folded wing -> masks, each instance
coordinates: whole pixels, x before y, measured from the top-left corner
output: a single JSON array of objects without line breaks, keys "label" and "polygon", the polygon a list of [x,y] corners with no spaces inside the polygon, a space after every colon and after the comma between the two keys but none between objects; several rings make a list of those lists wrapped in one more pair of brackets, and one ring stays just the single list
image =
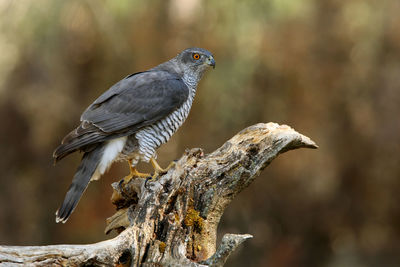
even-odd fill
[{"label": "folded wing", "polygon": [[53,155],[56,161],[77,150],[89,151],[94,148],[98,144],[110,139],[132,134],[140,129],[153,123],[167,116],[182,105],[188,97],[189,90],[182,80],[173,74],[163,71],[155,70],[131,75],[117,83],[92,103],[82,115],[80,126],[70,133],[63,139],[62,143],[55,151]]}]

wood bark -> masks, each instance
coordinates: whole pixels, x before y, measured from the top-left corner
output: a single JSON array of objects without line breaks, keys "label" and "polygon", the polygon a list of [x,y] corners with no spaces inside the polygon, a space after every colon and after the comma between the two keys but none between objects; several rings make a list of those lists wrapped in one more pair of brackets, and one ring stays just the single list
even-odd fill
[{"label": "wood bark", "polygon": [[118,266],[223,266],[230,253],[244,241],[253,236],[246,234],[226,234],[217,249],[216,242],[217,228],[224,211],[235,196],[250,184],[269,163],[281,153],[298,148],[317,148],[316,144],[310,139],[287,126],[274,123],[260,123],[244,129],[212,153],[206,155],[203,150],[198,148],[187,150],[168,172],[155,181],[143,179],[133,179],[127,183],[121,181],[112,184],[114,190],[112,201],[116,206],[117,212],[107,220],[106,233],[114,230],[120,233],[117,237],[99,243],[84,245],[18,246],[0,246],[0,266]]}]

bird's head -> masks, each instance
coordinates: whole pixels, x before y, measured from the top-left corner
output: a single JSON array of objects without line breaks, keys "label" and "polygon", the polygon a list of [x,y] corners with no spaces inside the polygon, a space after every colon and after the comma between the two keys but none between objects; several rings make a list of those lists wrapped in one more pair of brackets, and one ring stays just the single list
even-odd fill
[{"label": "bird's head", "polygon": [[189,48],[184,50],[179,54],[177,55],[176,59],[180,65],[181,69],[186,75],[190,75],[195,77],[196,79],[200,79],[204,73],[207,68],[211,66],[214,68],[216,63],[212,54],[208,50],[200,48]]}]

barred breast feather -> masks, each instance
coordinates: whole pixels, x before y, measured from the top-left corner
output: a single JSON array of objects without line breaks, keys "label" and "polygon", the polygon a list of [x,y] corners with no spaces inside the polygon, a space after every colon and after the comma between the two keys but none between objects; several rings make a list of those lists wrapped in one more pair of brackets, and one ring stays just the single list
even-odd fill
[{"label": "barred breast feather", "polygon": [[188,77],[183,77],[183,81],[190,90],[187,100],[180,107],[164,118],[156,122],[155,123],[140,130],[134,135],[138,143],[137,146],[136,151],[131,150],[133,153],[129,156],[135,161],[141,160],[147,162],[149,161],[151,157],[156,157],[156,149],[168,141],[171,137],[178,129],[184,122],[188,116],[189,112],[191,108],[196,91],[197,80],[186,78]]},{"label": "barred breast feather", "polygon": [[165,118],[157,122],[152,125],[146,127],[137,132],[135,136],[137,138],[139,145],[139,152],[141,155],[141,160],[148,162],[151,157],[155,156],[155,150],[163,144],[167,142],[171,137],[185,121],[188,115],[193,101],[193,97],[189,97],[187,101],[179,108]]}]

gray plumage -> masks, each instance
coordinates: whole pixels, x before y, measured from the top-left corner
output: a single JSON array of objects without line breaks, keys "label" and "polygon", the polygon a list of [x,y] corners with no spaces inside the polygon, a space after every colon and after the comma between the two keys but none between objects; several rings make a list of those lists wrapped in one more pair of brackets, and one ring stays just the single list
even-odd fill
[{"label": "gray plumage", "polygon": [[68,218],[77,204],[81,196],[87,187],[97,167],[103,152],[103,146],[99,146],[91,152],[84,153],[82,160],[75,174],[72,182],[66,194],[65,199],[63,205],[64,208],[57,211],[56,214],[57,218]]},{"label": "gray plumage", "polygon": [[190,48],[183,51],[174,58],[150,70],[133,74],[128,76],[113,86],[92,103],[81,116],[81,124],[64,138],[61,145],[56,149],[53,155],[56,161],[78,150],[84,152],[83,158],[63,203],[56,214],[56,222],[65,222],[73,211],[90,180],[97,180],[116,160],[132,160],[134,166],[140,161],[148,162],[152,157],[156,158],[156,148],[167,142],[187,118],[196,92],[197,85],[208,66],[215,66],[214,58],[209,51],[199,48]]}]

